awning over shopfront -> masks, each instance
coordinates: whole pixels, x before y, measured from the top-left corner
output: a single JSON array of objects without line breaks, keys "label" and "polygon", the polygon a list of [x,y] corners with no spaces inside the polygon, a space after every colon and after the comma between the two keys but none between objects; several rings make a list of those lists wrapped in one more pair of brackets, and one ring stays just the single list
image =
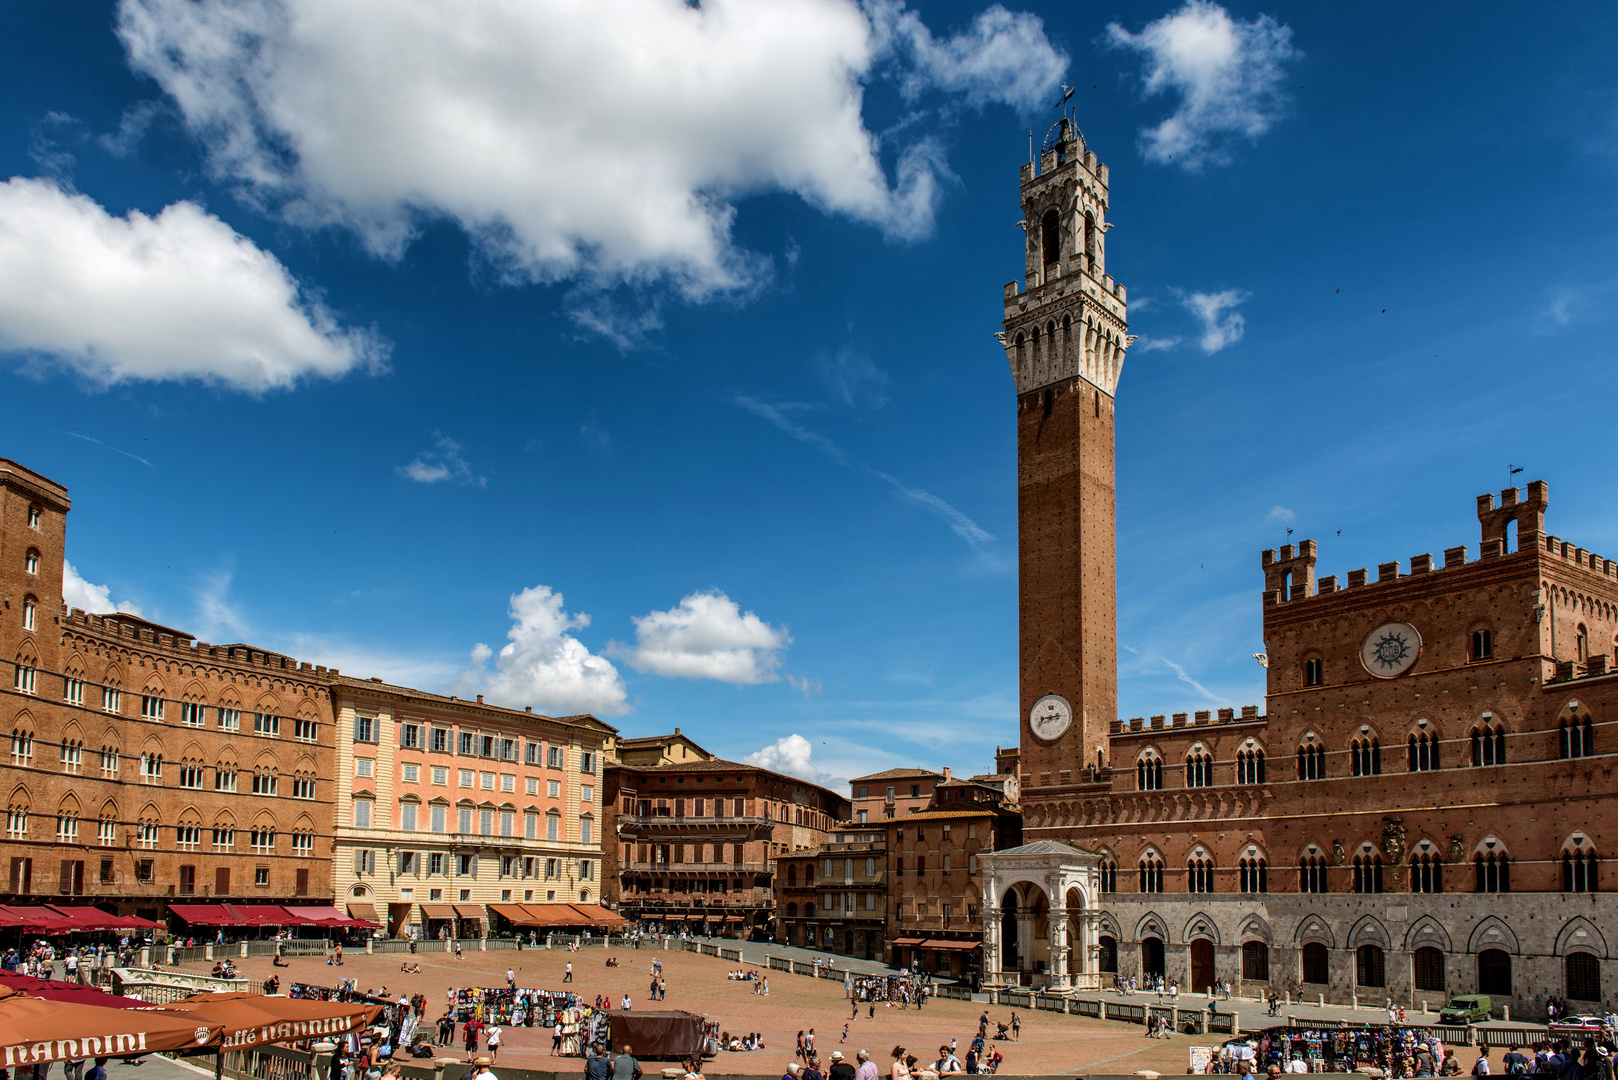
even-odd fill
[{"label": "awning over shopfront", "polygon": [[374,928],[377,924],[373,921],[365,921],[349,918],[332,906],[288,906],[284,909],[290,917],[291,925],[309,925],[326,928]]},{"label": "awning over shopfront", "polygon": [[45,906],[9,905],[0,908],[0,927],[20,929],[32,933],[62,933],[84,928],[77,925],[74,920]]},{"label": "awning over shopfront", "polygon": [[486,916],[485,910],[481,905],[465,904],[454,904],[453,907],[456,915],[460,918],[466,920],[483,920]]},{"label": "awning over shopfront", "polygon": [[251,924],[251,919],[245,919],[225,904],[170,904],[167,911],[193,926],[238,926]]},{"label": "awning over shopfront", "polygon": [[890,945],[904,947],[911,947],[921,945],[925,939],[915,938],[900,938],[892,941]]},{"label": "awning over shopfront", "polygon": [[685,914],[665,914],[658,916],[653,916],[668,922],[682,922],[687,920]]},{"label": "awning over shopfront", "polygon": [[453,905],[438,903],[425,903],[421,905],[424,916],[429,920],[451,920],[456,917]]},{"label": "awning over shopfront", "polygon": [[526,912],[520,904],[490,904],[489,909],[497,915],[502,917],[516,925],[532,925]]},{"label": "awning over shopfront", "polygon": [[351,902],[346,905],[350,920],[366,923],[374,927],[380,926],[381,922],[373,905],[369,903]]},{"label": "awning over shopfront", "polygon": [[921,947],[932,949],[970,951],[980,948],[982,942],[964,941],[957,941],[938,939],[927,939]]},{"label": "awning over shopfront", "polygon": [[723,921],[727,923],[739,923],[744,921],[743,917],[739,915],[728,915],[724,917]]}]

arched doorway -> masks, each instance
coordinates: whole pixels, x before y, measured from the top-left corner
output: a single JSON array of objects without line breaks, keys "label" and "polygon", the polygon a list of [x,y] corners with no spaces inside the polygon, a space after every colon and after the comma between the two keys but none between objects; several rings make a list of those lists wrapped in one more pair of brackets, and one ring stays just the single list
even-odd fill
[{"label": "arched doorway", "polygon": [[1117,973],[1118,969],[1117,943],[1115,938],[1109,935],[1101,935],[1099,939],[1098,968],[1101,972],[1112,973]]},{"label": "arched doorway", "polygon": [[1194,992],[1203,992],[1215,982],[1215,956],[1213,942],[1206,938],[1197,938],[1190,943],[1190,990]]},{"label": "arched doorway", "polygon": [[[1446,956],[1440,949],[1432,946],[1424,946],[1414,950],[1413,959],[1414,988],[1419,991],[1444,992],[1446,988]],[[1484,990],[1481,984],[1481,960],[1480,963],[1480,992],[1488,993],[1497,992]]]},{"label": "arched doorway", "polygon": [[1018,934],[1018,903],[1017,894],[1013,891],[1008,891],[1003,898],[1001,906],[1002,916],[1002,950],[1001,965],[1003,972],[1021,971]]},{"label": "arched doorway", "polygon": [[1502,950],[1488,949],[1479,953],[1477,959],[1478,989],[1479,993],[1505,997],[1512,996],[1512,964],[1510,954]]},{"label": "arched doorway", "polygon": [[1143,939],[1141,943],[1142,971],[1144,975],[1152,975],[1161,976],[1165,974],[1165,951],[1162,939],[1155,937],[1148,937]]}]

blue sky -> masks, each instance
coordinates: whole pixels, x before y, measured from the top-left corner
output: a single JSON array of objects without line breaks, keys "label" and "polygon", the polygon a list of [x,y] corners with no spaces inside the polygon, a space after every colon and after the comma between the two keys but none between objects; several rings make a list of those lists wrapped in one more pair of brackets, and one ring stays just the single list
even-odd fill
[{"label": "blue sky", "polygon": [[1603,6],[1498,5],[1484,18],[1444,6],[951,4],[806,0],[780,5],[622,0],[579,8],[422,2],[400,13],[345,0],[124,0],[123,4],[21,0],[0,18],[0,379],[7,419],[0,451],[70,486],[75,597],[128,607],[216,642],[247,640],[364,675],[557,711],[589,708],[634,735],[680,726],[718,753],[826,778],[912,763],[984,772],[995,746],[1017,740],[1013,389],[996,331],[1002,284],[1021,273],[1016,171],[1066,83],[1088,142],[1112,170],[1108,271],[1129,287],[1135,334],[1118,396],[1121,710],[1131,716],[1261,702],[1258,551],[1293,538],[1320,540],[1322,575],[1477,541],[1472,497],[1505,486],[1510,465],[1551,483],[1550,531],[1596,550],[1618,550],[1608,465],[1618,273],[1618,10]]}]

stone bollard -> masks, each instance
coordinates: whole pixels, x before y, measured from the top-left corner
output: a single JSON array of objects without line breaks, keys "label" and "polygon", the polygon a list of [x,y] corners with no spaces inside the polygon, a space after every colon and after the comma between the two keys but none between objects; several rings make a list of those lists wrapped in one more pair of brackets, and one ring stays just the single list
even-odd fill
[{"label": "stone bollard", "polygon": [[204,946],[206,960],[214,960],[214,947],[211,943]]},{"label": "stone bollard", "polygon": [[1317,1005],[1320,1007],[1324,1007],[1324,993],[1317,994]]},{"label": "stone bollard", "polygon": [[248,943],[244,941],[240,943],[239,950],[239,956],[244,959],[248,957]]},{"label": "stone bollard", "polygon": [[1421,1002],[1421,1012],[1423,1016],[1428,1015],[1429,1012],[1427,999],[1423,999]]},{"label": "stone bollard", "polygon": [[373,939],[368,937],[366,940],[366,955],[374,955],[373,943]]},{"label": "stone bollard", "polygon": [[1511,1018],[1510,1009],[1510,1005],[1503,1005],[1503,1020],[1510,1023]]}]

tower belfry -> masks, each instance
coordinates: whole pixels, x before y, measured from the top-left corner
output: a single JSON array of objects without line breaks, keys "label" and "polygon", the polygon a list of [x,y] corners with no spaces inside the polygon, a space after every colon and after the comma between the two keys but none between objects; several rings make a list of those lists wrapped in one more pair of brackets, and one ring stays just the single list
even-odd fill
[{"label": "tower belfry", "polygon": [[1117,707],[1114,396],[1128,344],[1125,288],[1105,272],[1109,171],[1085,145],[1075,126],[1065,117],[1052,129],[1038,160],[1022,166],[1021,199],[1026,247],[1026,280],[1005,285],[1003,336],[1017,395],[1018,462],[1021,767],[1024,798],[1039,799],[1038,789],[1078,782],[1081,768],[1099,763]]}]

